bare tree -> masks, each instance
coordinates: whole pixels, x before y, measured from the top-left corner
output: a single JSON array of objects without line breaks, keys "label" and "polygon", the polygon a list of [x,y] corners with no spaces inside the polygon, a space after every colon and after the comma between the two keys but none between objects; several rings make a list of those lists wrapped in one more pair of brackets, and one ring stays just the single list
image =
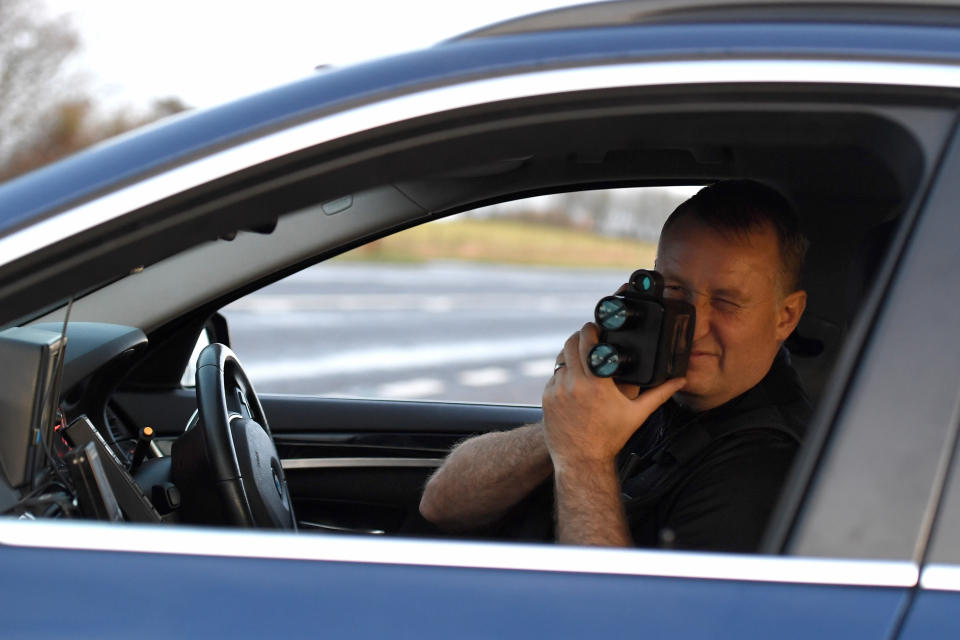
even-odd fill
[{"label": "bare tree", "polygon": [[155,100],[146,112],[134,115],[122,109],[108,116],[98,115],[92,101],[84,96],[56,103],[40,121],[31,136],[24,138],[0,165],[0,181],[6,180],[57,160],[103,140],[188,109],[177,97]]},{"label": "bare tree", "polygon": [[43,124],[68,96],[69,83],[62,73],[67,59],[77,50],[79,42],[76,32],[65,19],[55,19],[43,14],[44,5],[28,0],[0,0],[0,164],[6,164],[19,147],[36,136]]},{"label": "bare tree", "polygon": [[54,18],[43,13],[44,5],[34,0],[0,0],[0,182],[54,161],[102,140],[188,108],[176,97],[157,99],[146,110],[120,109],[108,115],[102,113],[76,74],[67,71],[68,63],[80,46],[79,36],[66,18]]}]

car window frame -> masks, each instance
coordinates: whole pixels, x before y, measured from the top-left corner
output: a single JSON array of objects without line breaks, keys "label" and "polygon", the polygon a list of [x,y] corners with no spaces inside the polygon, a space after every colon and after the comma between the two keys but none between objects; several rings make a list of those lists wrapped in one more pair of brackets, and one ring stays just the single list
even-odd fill
[{"label": "car window frame", "polygon": [[[852,493],[840,495],[835,487],[858,486],[882,487],[896,485],[901,468],[873,454],[911,449],[909,429],[896,444],[884,441],[882,450],[864,451],[876,428],[871,419],[887,419],[904,406],[901,393],[910,386],[908,397],[930,399],[922,393],[942,371],[910,359],[913,354],[902,347],[917,308],[927,315],[940,304],[940,323],[919,333],[929,353],[942,354],[942,340],[948,332],[949,318],[960,312],[957,306],[950,307],[942,288],[928,286],[948,270],[931,249],[949,238],[955,187],[950,180],[960,174],[960,144],[956,123],[937,165],[929,174],[927,185],[919,190],[900,224],[832,378],[833,393],[824,399],[814,419],[815,430],[779,507],[777,530],[768,536],[766,551],[779,547],[788,554],[809,557],[872,557],[878,559],[908,559],[920,567],[928,543],[929,531],[941,497],[944,447],[929,446],[921,453],[915,452],[915,460],[922,460],[928,488],[911,497],[919,503],[911,505],[909,496],[900,496],[881,505],[866,505]],[[956,395],[947,390],[935,397],[935,406],[925,405],[925,409],[940,416],[926,428],[941,435],[937,441],[948,445],[956,439]],[[912,533],[888,541],[855,539],[853,529],[887,531],[906,522],[911,522]],[[914,517],[905,519],[905,511],[915,511]],[[840,518],[847,520],[842,528],[835,525]],[[850,538],[837,541],[845,532]],[[894,361],[906,369],[890,366]],[[943,304],[954,312],[943,312]],[[877,367],[878,360],[888,365]]]},{"label": "car window frame", "polygon": [[[933,491],[936,499],[931,501],[922,544],[918,544],[917,559],[922,568],[921,583],[924,589],[960,592],[960,450],[960,368],[953,370],[957,393],[954,399],[950,418],[952,427],[949,438],[945,441]],[[959,126],[942,180],[941,190],[932,197],[931,207],[936,207],[946,221],[956,221],[955,207],[960,194],[960,128]],[[949,233],[949,229],[940,229],[941,233]],[[960,224],[954,224],[960,232]]]}]

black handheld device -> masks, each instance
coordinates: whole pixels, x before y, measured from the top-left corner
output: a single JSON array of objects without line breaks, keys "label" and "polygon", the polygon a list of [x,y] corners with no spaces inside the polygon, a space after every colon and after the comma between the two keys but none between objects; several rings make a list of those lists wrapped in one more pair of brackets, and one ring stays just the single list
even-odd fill
[{"label": "black handheld device", "polygon": [[669,378],[682,377],[686,372],[690,353],[695,321],[695,307],[684,301],[663,298],[664,282],[662,275],[655,271],[640,269],[631,275],[627,288],[619,294],[602,298],[595,307],[595,320],[601,328],[600,341],[588,354],[588,365],[593,374],[600,377],[612,377],[618,382],[633,384],[643,387],[657,386]]}]

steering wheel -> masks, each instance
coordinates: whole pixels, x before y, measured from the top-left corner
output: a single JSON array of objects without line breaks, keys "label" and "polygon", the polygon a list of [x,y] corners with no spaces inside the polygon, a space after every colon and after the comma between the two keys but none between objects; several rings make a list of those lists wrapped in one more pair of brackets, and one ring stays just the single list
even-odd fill
[{"label": "steering wheel", "polygon": [[224,344],[214,343],[202,349],[197,361],[196,390],[199,418],[198,425],[209,469],[224,516],[232,525],[250,527],[296,529],[296,522],[286,480],[265,414],[253,388],[236,355]]}]

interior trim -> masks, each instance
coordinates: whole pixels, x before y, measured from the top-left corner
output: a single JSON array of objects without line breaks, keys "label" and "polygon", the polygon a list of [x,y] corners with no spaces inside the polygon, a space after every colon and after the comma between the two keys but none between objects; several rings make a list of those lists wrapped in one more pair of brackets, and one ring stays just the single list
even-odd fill
[{"label": "interior trim", "polygon": [[443,458],[394,458],[362,457],[332,457],[328,458],[314,458],[282,459],[281,464],[283,469],[314,469],[337,468],[438,468],[443,462]]},{"label": "interior trim", "polygon": [[820,559],[715,553],[498,543],[334,535],[319,538],[315,535],[221,529],[209,529],[72,521],[26,521],[0,517],[0,544],[19,547],[223,557],[382,564],[638,576],[781,583],[907,588],[917,586],[919,575],[918,567],[910,561]]},{"label": "interior trim", "polygon": [[360,106],[258,138],[196,160],[69,209],[0,239],[0,267],[65,239],[163,199],[261,163],[346,136],[403,121],[456,109],[508,100],[583,91],[631,87],[712,84],[778,83],[783,84],[834,84],[960,88],[960,66],[943,63],[922,63],[816,59],[767,59],[697,60],[627,63],[523,73],[439,87]]}]

